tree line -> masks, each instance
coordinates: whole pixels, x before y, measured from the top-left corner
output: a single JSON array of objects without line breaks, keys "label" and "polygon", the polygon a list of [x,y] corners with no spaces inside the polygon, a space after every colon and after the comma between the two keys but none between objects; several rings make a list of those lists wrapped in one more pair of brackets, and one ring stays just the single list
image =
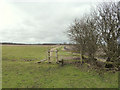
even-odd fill
[{"label": "tree line", "polygon": [[79,18],[76,18],[73,22],[69,27],[68,31],[67,32],[70,39],[72,41],[75,43],[75,50],[79,51],[81,54],[81,59],[83,59],[85,54],[87,53],[89,60],[89,62],[93,62],[97,59],[95,59],[95,55],[98,50],[102,50],[105,54],[105,57],[107,57],[107,61],[108,61],[119,64],[118,63],[119,59],[120,61],[119,55],[120,57],[120,45],[118,43],[118,39],[120,36],[120,2],[102,2],[93,10],[88,14],[84,14],[83,17]]}]

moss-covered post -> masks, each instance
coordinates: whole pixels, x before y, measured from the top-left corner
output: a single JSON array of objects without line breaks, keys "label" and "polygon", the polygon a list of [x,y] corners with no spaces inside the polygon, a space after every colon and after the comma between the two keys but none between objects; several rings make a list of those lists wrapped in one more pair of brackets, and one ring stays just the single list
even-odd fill
[{"label": "moss-covered post", "polygon": [[80,46],[80,61],[82,65],[82,51]]},{"label": "moss-covered post", "polygon": [[50,63],[50,48],[48,51],[48,63]]},{"label": "moss-covered post", "polygon": [[56,63],[58,63],[58,50],[56,48]]},{"label": "moss-covered post", "polygon": [[82,54],[82,50],[81,52],[81,56],[80,54],[81,58],[81,65],[83,61]]},{"label": "moss-covered post", "polygon": [[64,64],[63,58],[61,61],[61,66],[65,65]]}]

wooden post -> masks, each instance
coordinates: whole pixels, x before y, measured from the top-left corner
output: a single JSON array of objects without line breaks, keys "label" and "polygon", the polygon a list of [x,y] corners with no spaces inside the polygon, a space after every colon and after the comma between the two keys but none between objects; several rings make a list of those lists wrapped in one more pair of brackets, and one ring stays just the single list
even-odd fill
[{"label": "wooden post", "polygon": [[80,59],[82,65],[82,51],[80,49],[80,57],[81,61]]},{"label": "wooden post", "polygon": [[56,50],[56,63],[58,63],[58,50]]},{"label": "wooden post", "polygon": [[50,48],[48,51],[48,63],[50,63]]},{"label": "wooden post", "polygon": [[63,58],[61,61],[61,66],[65,65],[64,64]]}]

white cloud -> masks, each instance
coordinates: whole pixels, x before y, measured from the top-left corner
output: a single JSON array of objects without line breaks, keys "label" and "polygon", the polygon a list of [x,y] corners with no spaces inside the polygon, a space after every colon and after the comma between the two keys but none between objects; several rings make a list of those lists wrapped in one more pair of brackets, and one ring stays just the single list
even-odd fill
[{"label": "white cloud", "polygon": [[90,9],[90,6],[95,4],[96,3],[84,2],[78,2],[80,3],[74,2],[75,3],[67,2],[33,2],[33,0],[30,1],[32,2],[27,2],[29,1],[25,0],[26,2],[23,1],[23,2],[19,0],[16,2],[13,0],[6,0],[6,2],[0,2],[0,41],[18,42],[31,43],[53,42],[67,42],[68,40],[68,39],[64,32],[66,31],[67,27],[76,17],[80,18],[85,12],[88,13]]}]

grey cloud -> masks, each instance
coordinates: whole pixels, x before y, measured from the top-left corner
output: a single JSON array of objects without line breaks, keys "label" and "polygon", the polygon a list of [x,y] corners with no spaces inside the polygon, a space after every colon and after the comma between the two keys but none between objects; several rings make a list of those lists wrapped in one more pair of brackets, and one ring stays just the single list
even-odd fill
[{"label": "grey cloud", "polygon": [[25,3],[12,3],[13,7],[19,10],[23,13],[29,17],[23,18],[21,18],[22,20],[23,21],[16,24],[15,22],[14,26],[8,27],[4,29],[0,30],[0,36],[2,37],[0,40],[5,41],[17,42],[34,43],[52,42],[69,42],[69,41],[65,33],[68,26],[76,17],[81,17],[84,12],[85,14],[85,9],[88,13],[89,12],[90,4],[88,3],[29,3],[23,2]]}]

